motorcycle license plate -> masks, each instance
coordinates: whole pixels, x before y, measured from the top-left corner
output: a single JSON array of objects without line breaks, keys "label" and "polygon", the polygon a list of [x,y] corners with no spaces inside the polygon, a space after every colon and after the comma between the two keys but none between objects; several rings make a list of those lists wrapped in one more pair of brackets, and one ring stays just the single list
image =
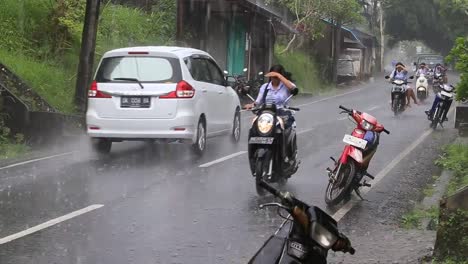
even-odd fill
[{"label": "motorcycle license plate", "polygon": [[354,146],[358,148],[363,149],[366,147],[367,143],[367,141],[353,136],[351,135],[345,135],[343,139],[343,142],[350,145]]},{"label": "motorcycle license plate", "polygon": [[249,139],[249,144],[273,144],[274,138],[275,137],[253,137]]},{"label": "motorcycle license plate", "polygon": [[454,94],[443,91],[441,91],[441,94],[447,97],[451,97],[450,98],[454,96],[452,95]]}]

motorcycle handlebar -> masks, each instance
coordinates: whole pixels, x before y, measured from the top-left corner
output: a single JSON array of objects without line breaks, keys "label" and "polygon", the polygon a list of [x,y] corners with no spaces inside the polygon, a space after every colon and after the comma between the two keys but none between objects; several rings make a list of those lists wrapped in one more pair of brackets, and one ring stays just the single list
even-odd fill
[{"label": "motorcycle handlebar", "polygon": [[383,132],[387,133],[385,134],[390,134],[390,133],[387,129],[383,129]]},{"label": "motorcycle handlebar", "polygon": [[283,195],[281,195],[280,191],[279,191],[264,181],[262,179],[258,184],[263,188],[275,196],[280,198],[283,199],[284,199]]},{"label": "motorcycle handlebar", "polygon": [[338,107],[343,110],[348,112],[352,112],[352,110],[345,107],[341,105]]},{"label": "motorcycle handlebar", "polygon": [[288,109],[295,111],[300,111],[300,108],[292,107],[288,107]]}]

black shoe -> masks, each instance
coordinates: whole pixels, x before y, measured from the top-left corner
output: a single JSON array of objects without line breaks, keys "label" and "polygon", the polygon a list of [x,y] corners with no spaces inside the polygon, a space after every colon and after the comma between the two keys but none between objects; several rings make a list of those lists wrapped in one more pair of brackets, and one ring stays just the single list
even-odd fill
[{"label": "black shoe", "polygon": [[446,118],[445,116],[444,121],[447,122],[448,120],[447,116]]}]

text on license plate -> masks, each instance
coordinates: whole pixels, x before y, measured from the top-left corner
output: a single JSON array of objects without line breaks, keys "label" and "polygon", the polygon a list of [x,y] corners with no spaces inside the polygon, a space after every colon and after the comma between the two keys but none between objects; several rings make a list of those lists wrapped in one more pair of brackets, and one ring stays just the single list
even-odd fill
[{"label": "text on license plate", "polygon": [[253,137],[249,139],[249,144],[273,144],[274,138],[275,137]]},{"label": "text on license plate", "polygon": [[121,107],[124,108],[149,108],[151,103],[151,99],[150,97],[140,96],[136,97],[132,97],[124,96],[126,97],[121,97]]},{"label": "text on license plate", "polygon": [[343,139],[343,142],[350,145],[363,149],[366,147],[367,143],[367,141],[350,135],[345,135]]}]

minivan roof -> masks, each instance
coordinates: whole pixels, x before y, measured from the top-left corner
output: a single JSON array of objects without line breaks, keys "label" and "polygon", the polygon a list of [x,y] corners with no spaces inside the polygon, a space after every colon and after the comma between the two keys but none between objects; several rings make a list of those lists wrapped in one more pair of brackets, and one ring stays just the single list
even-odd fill
[{"label": "minivan roof", "polygon": [[145,52],[161,54],[167,55],[173,57],[184,58],[191,55],[195,54],[199,54],[204,55],[211,57],[208,53],[197,49],[183,47],[169,46],[140,46],[138,47],[128,47],[117,49],[109,51],[104,54],[103,58],[110,57],[127,55],[130,52]]}]

